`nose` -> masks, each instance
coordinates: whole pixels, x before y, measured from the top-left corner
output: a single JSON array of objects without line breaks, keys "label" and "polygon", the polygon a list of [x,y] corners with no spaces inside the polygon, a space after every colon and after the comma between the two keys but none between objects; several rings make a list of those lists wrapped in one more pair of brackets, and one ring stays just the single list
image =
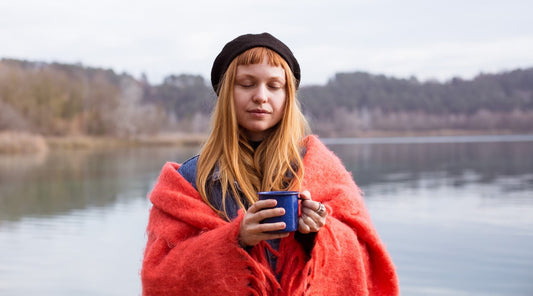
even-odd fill
[{"label": "nose", "polygon": [[262,85],[261,83],[256,89],[256,90],[253,95],[253,101],[257,103],[264,103],[268,101],[268,91],[266,85]]}]

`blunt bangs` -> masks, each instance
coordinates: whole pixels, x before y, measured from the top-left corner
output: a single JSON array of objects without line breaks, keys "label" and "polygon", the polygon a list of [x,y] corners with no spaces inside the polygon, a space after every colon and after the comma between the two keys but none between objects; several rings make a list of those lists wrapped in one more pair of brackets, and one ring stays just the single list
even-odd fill
[{"label": "blunt bangs", "polygon": [[244,52],[237,57],[236,56],[236,61],[237,65],[243,65],[258,64],[262,63],[264,58],[266,58],[269,65],[277,67],[282,65],[284,61],[282,57],[274,51],[265,47],[256,47],[248,50]]}]

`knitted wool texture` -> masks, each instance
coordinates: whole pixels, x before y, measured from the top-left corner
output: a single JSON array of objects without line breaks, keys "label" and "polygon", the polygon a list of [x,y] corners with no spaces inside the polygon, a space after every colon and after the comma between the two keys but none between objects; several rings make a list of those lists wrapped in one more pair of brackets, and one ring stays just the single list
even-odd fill
[{"label": "knitted wool texture", "polygon": [[257,47],[266,47],[278,53],[287,63],[296,79],[296,88],[298,88],[300,82],[301,74],[299,65],[291,50],[281,41],[267,32],[260,34],[247,34],[239,36],[226,44],[214,61],[211,72],[211,82],[214,90],[218,96],[219,84],[233,59],[242,53],[249,49]]},{"label": "knitted wool texture", "polygon": [[303,161],[305,169],[303,188],[311,192],[313,200],[322,202],[328,210],[327,224],[317,233],[315,245],[309,257],[292,234],[282,240],[278,252],[278,269],[283,273],[279,284],[265,257],[264,248],[269,246],[266,242],[259,243],[249,253],[238,245],[239,226],[243,216],[242,209],[235,220],[226,222],[204,203],[198,193],[177,171],[179,164],[166,163],[150,197],[153,204],[147,229],[148,237],[141,274],[144,295],[321,295],[399,295],[398,279],[392,261],[371,222],[359,189],[338,158],[314,136],[306,138],[307,151]]}]

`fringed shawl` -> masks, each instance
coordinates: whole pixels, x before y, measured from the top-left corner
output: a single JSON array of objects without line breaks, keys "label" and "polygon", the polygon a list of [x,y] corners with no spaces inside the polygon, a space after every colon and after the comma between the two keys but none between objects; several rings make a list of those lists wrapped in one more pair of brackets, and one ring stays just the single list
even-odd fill
[{"label": "fringed shawl", "polygon": [[397,276],[392,261],[371,222],[359,189],[338,158],[315,137],[306,138],[307,152],[303,160],[305,171],[302,190],[310,190],[313,199],[324,203],[329,213],[326,224],[317,234],[314,247],[309,256],[292,234],[281,241],[279,250],[270,250],[278,256],[277,268],[283,274],[279,283],[265,258],[264,248],[270,248],[265,241],[246,251],[238,245],[239,226],[244,214],[240,210],[238,217],[230,222],[225,221],[203,202],[197,191],[177,171],[179,164],[166,163],[149,198],[153,203],[147,229],[148,238],[141,274],[144,295],[352,295],[398,295],[399,291]]}]

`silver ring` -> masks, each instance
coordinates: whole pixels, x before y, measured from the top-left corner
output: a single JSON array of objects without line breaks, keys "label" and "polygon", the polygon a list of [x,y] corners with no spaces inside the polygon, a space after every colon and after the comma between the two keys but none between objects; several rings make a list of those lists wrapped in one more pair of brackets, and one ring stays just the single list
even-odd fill
[{"label": "silver ring", "polygon": [[325,205],[319,202],[319,207],[316,211],[316,213],[319,213],[317,214],[322,215],[326,210],[325,206],[323,206]]}]

